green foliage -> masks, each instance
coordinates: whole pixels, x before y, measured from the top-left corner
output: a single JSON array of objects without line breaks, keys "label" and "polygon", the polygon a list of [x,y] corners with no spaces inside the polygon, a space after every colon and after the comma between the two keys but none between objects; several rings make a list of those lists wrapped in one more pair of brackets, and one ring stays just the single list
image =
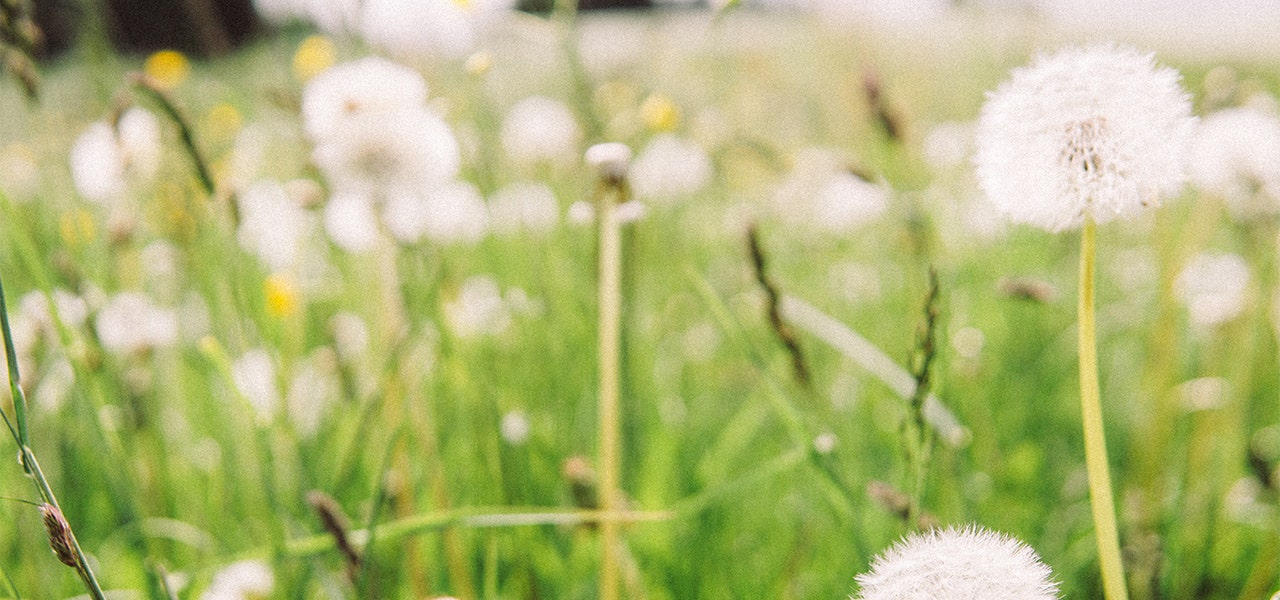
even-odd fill
[{"label": "green foliage", "polygon": [[[636,115],[651,92],[671,97],[681,112],[676,130],[706,147],[716,164],[711,185],[672,204],[658,204],[624,230],[621,488],[646,519],[622,525],[624,598],[847,598],[857,574],[909,527],[866,491],[874,481],[922,494],[918,509],[949,525],[973,522],[1022,538],[1053,568],[1068,598],[1099,597],[1075,380],[1075,239],[1001,225],[985,234],[967,166],[931,170],[923,158],[923,136],[934,123],[973,119],[984,93],[1027,53],[878,37],[740,9],[722,15],[706,30],[653,17],[632,25],[652,42],[636,66],[622,71],[567,73],[576,61],[508,56],[494,49],[495,71],[481,77],[448,60],[422,65],[432,94],[452,125],[478,147],[462,174],[488,195],[512,180],[537,179],[553,188],[562,209],[590,197],[595,175],[583,165],[523,167],[504,158],[498,131],[511,89],[560,97],[605,137],[640,148],[655,135]],[[326,245],[316,250],[329,266],[316,285],[298,286],[292,310],[270,292],[273,273],[239,245],[225,195],[205,196],[171,122],[158,180],[130,191],[136,217],[123,230],[107,208],[78,198],[65,159],[76,133],[113,110],[133,59],[84,55],[48,71],[41,105],[26,105],[17,86],[0,82],[0,149],[34,155],[41,172],[34,193],[0,197],[0,270],[13,312],[28,292],[53,315],[54,328],[31,341],[23,374],[31,442],[83,548],[96,562],[104,588],[168,597],[155,573],[169,572],[176,597],[196,598],[226,564],[253,557],[275,571],[275,597],[594,598],[599,556],[589,467],[596,448],[596,259],[593,227],[563,223],[547,235],[489,236],[473,247],[387,244],[360,256]],[[1280,460],[1277,360],[1275,222],[1236,224],[1214,199],[1190,193],[1138,222],[1100,227],[1097,300],[1101,383],[1123,544],[1134,597],[1262,598],[1278,585],[1277,490],[1259,479]],[[231,190],[235,135],[255,127],[277,138],[254,177],[318,179],[296,113],[302,86],[287,69],[298,39],[286,35],[204,65],[169,95],[188,114],[222,193]],[[939,291],[929,378],[933,389],[972,434],[964,447],[932,443],[924,465],[904,453],[903,427],[915,419],[909,403],[833,349],[799,332],[812,384],[799,385],[772,326],[747,253],[745,212],[756,217],[773,285],[830,313],[907,367],[934,267]],[[883,217],[845,233],[802,228],[768,208],[774,188],[808,145],[837,147],[857,169],[896,188]],[[1193,329],[1171,288],[1181,264],[1205,247],[1241,252],[1254,269],[1246,309],[1236,320],[1212,330]],[[64,597],[84,591],[49,552],[39,511],[24,503],[0,502],[0,570],[25,597]],[[235,385],[234,362],[255,347],[267,350],[281,391],[309,364],[332,370],[341,388],[324,412],[312,430],[284,406],[261,418]],[[204,306],[183,315],[177,344],[144,352],[112,353],[93,327],[106,297],[141,290],[165,307]],[[478,274],[530,299],[499,335],[463,336],[447,316],[467,281]],[[354,578],[306,498],[320,489],[342,508],[365,555]],[[889,140],[859,90],[859,72],[873,65],[906,131]],[[333,318],[348,311],[368,324],[369,344],[358,357],[341,356]],[[67,290],[87,301],[87,320],[62,323],[54,290]],[[36,502],[20,466],[0,467],[0,491]],[[1188,404],[1188,381],[1212,376],[1227,382],[1213,402]],[[505,417],[526,419],[528,436],[513,443],[500,435]],[[1274,88],[1276,73],[1239,65],[1240,76]],[[525,60],[543,70],[510,82],[511,67]],[[172,268],[154,269],[158,246],[172,249]],[[537,22],[539,34],[565,35],[557,23]],[[1017,285],[1047,285],[1057,293],[1025,294]],[[345,59],[363,55],[359,44],[338,44]],[[1211,65],[1191,65],[1186,74],[1196,84]],[[697,37],[672,45],[669,31]],[[241,123],[218,121],[231,108]]]}]

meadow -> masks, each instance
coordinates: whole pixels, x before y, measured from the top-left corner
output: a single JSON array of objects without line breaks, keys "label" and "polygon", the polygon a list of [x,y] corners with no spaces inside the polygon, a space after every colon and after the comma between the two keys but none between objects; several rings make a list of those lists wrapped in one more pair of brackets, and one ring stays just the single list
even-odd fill
[{"label": "meadow", "polygon": [[[428,106],[456,136],[460,163],[435,217],[383,200],[366,231],[330,210],[342,188],[306,119],[306,88],[327,68],[381,54],[375,44],[292,25],[218,60],[116,55],[91,36],[72,55],[41,67],[39,96],[30,100],[13,77],[0,82],[0,275],[26,408],[5,396],[6,419],[26,418],[30,447],[108,598],[597,598],[603,559],[615,562],[624,599],[847,598],[876,555],[919,526],[978,524],[1025,541],[1053,571],[1063,598],[1102,598],[1081,426],[1076,354],[1078,238],[1007,223],[984,201],[971,168],[973,125],[988,92],[1037,52],[1070,43],[1021,21],[967,20],[912,37],[785,11],[728,11],[506,18],[463,53],[399,61],[423,77]],[[1097,318],[1101,392],[1129,594],[1136,598],[1269,598],[1280,590],[1280,260],[1280,206],[1243,210],[1226,193],[1191,184],[1153,211],[1098,226]],[[84,595],[86,586],[51,551],[39,494],[19,459],[0,467],[0,596],[39,598]],[[1237,105],[1274,111],[1280,76],[1275,61],[1157,54],[1157,62],[1177,69],[1200,117]],[[618,457],[600,454],[600,233],[595,216],[621,198]],[[130,106],[149,111],[158,143],[154,156],[131,155],[108,190],[93,196],[93,174],[72,176],[78,140],[97,121],[122,136]],[[635,153],[625,176],[605,176],[582,156],[599,142],[623,142]],[[1246,185],[1250,203],[1276,204],[1280,188],[1258,180]],[[601,499],[612,461],[622,499],[609,509]],[[605,529],[617,528],[617,554],[601,559]]]}]

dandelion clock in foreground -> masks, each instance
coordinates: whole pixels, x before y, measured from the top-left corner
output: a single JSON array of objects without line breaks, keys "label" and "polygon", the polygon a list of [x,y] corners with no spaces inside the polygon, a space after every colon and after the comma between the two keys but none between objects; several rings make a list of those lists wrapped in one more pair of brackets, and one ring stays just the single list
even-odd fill
[{"label": "dandelion clock in foreground", "polygon": [[856,577],[860,592],[853,600],[945,600],[971,599],[994,600],[1056,600],[1057,584],[1051,580],[1051,570],[1041,562],[1034,550],[1013,538],[976,526],[960,529],[935,530],[910,536],[875,558],[870,571]]},{"label": "dandelion clock in foreground", "polygon": [[1110,44],[1086,48],[1072,48],[1037,58],[1030,66],[1018,69],[987,99],[978,123],[975,163],[978,180],[989,200],[1012,220],[1053,231],[1081,228],[1078,327],[1079,376],[1086,465],[1102,581],[1107,600],[1125,600],[1127,594],[1106,451],[1098,370],[1094,298],[1096,224],[1130,216],[1176,190],[1183,182],[1183,154],[1195,125],[1188,94],[1182,89],[1177,71],[1156,66],[1152,56]]},{"label": "dandelion clock in foreground", "polygon": [[975,161],[979,183],[989,200],[1012,220],[1055,231],[1080,227],[1087,218],[1102,223],[1158,203],[1160,196],[1176,191],[1183,182],[1183,153],[1195,126],[1188,94],[1182,89],[1177,71],[1156,66],[1152,56],[1131,49],[1106,45],[1088,48],[1072,48],[1037,58],[1030,66],[1014,70],[1009,80],[989,95],[978,124]]}]

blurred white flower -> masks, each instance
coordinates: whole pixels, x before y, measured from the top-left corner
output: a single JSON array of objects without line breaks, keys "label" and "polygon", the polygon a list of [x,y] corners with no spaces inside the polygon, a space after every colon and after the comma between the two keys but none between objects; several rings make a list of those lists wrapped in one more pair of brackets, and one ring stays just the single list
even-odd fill
[{"label": "blurred white flower", "polygon": [[934,171],[948,171],[970,163],[974,149],[975,124],[971,122],[946,122],[935,125],[928,130],[923,141],[923,153],[926,161]]},{"label": "blurred white flower", "polygon": [[774,190],[773,209],[785,221],[795,225],[820,229],[835,233],[845,232],[879,218],[888,208],[890,192],[886,187],[868,182],[850,171],[835,153],[819,148],[810,148],[800,151],[790,175]]},{"label": "blurred white flower", "polygon": [[521,232],[542,236],[555,228],[559,221],[559,204],[553,191],[546,185],[540,182],[522,181],[509,184],[494,193],[489,202],[489,210],[492,228],[497,234],[512,235]]},{"label": "blurred white flower", "polygon": [[584,152],[584,161],[598,172],[602,178],[612,181],[620,181],[627,175],[632,158],[632,151],[627,145],[617,142],[607,142],[593,145]]},{"label": "blurred white flower", "polygon": [[459,146],[449,126],[439,117],[424,107],[377,111],[367,111],[349,115],[334,125],[331,135],[320,140],[313,151],[313,159],[334,189],[372,195],[394,188],[426,189],[440,184],[456,176],[460,163]]},{"label": "blurred white flower", "polygon": [[406,59],[421,60],[437,57],[456,59],[464,57],[475,50],[481,30],[494,18],[513,8],[512,0],[473,0],[466,2],[451,0],[365,0],[361,16],[361,29],[364,39],[372,46],[394,56]]},{"label": "blurred white flower", "polygon": [[341,396],[341,385],[336,370],[336,363],[333,350],[323,348],[315,352],[299,365],[289,382],[285,398],[285,404],[289,418],[301,435],[305,437],[314,436],[330,409],[337,404]]},{"label": "blurred white flower", "polygon": [[262,561],[254,560],[246,560],[227,565],[215,574],[210,584],[201,596],[201,600],[264,600],[270,597],[275,585],[274,576],[269,566]]},{"label": "blurred white flower", "polygon": [[357,30],[360,18],[360,0],[300,0],[305,18],[314,25],[320,31],[330,35],[342,35],[353,33]]},{"label": "blurred white flower", "polygon": [[1079,227],[1087,217],[1102,223],[1158,203],[1161,195],[1175,192],[1183,181],[1183,152],[1195,125],[1188,94],[1182,89],[1177,71],[1155,65],[1153,56],[1127,48],[1103,45],[1085,48],[1070,48],[1036,58],[1030,66],[1013,70],[1010,79],[989,95],[979,120],[975,162],[978,180],[989,200],[1014,221],[1056,231]]},{"label": "blurred white flower", "polygon": [[501,128],[501,136],[503,147],[510,158],[517,163],[527,165],[542,163],[562,164],[570,162],[577,157],[582,136],[581,129],[570,109],[560,101],[546,97],[534,96],[520,100],[508,111]]},{"label": "blurred white flower", "polygon": [[94,202],[105,203],[118,197],[125,192],[131,180],[146,181],[153,177],[158,167],[162,148],[160,142],[160,124],[154,115],[142,108],[132,107],[123,112],[114,125],[105,121],[94,122],[74,141],[70,154],[70,162],[74,185],[81,196]]},{"label": "blurred white flower", "polygon": [[[42,291],[34,290],[23,295],[19,301],[18,312],[37,328],[45,333],[56,334],[56,325],[49,309],[49,300]],[[58,317],[65,326],[72,329],[80,327],[86,321],[88,314],[88,305],[84,299],[64,289],[57,288],[52,291],[51,295]]]},{"label": "blurred white flower", "polygon": [[177,316],[173,310],[156,306],[147,296],[134,292],[123,292],[113,297],[99,310],[95,320],[95,328],[99,341],[106,350],[122,354],[139,352],[171,345],[177,341],[179,328]]},{"label": "blurred white flower", "polygon": [[441,244],[473,244],[481,240],[488,229],[488,211],[483,199],[474,185],[466,182],[452,182],[423,193],[406,192],[389,194],[384,205],[383,218],[388,229],[396,239],[404,243],[415,243],[424,239]]},{"label": "blurred white flower", "polygon": [[248,351],[233,363],[231,369],[233,381],[239,393],[249,402],[261,422],[267,422],[271,420],[280,404],[281,396],[276,377],[276,369],[272,358],[265,349],[256,348]]},{"label": "blurred white flower", "polygon": [[368,327],[362,318],[357,314],[347,311],[335,313],[331,318],[329,324],[333,334],[335,348],[340,359],[348,363],[358,360],[367,351],[369,340],[369,332]]},{"label": "blurred white flower", "polygon": [[704,150],[692,142],[671,134],[664,134],[653,138],[631,165],[629,180],[636,197],[641,199],[670,200],[698,192],[710,182],[713,172],[712,162]]},{"label": "blurred white flower", "polygon": [[531,428],[526,414],[521,410],[513,410],[503,414],[500,424],[500,431],[502,439],[511,445],[516,446],[522,445],[527,441]]},{"label": "blurred white flower", "polygon": [[339,123],[354,115],[422,108],[427,100],[427,87],[425,81],[417,71],[379,57],[367,57],[361,59],[335,65],[311,79],[304,89],[301,108],[305,130],[312,139],[318,141],[335,134]]},{"label": "blurred white flower", "polygon": [[1179,274],[1175,282],[1175,293],[1186,306],[1191,320],[1196,325],[1210,327],[1222,324],[1239,316],[1244,309],[1250,274],[1248,265],[1242,257],[1235,254],[1206,252],[1192,258]]},{"label": "blurred white flower", "polygon": [[493,277],[486,275],[477,275],[469,278],[464,282],[456,297],[446,302],[444,308],[447,323],[455,335],[466,338],[501,334],[509,328],[512,322],[510,311],[504,300],[498,283]]},{"label": "blurred white flower", "polygon": [[326,205],[324,211],[324,227],[331,240],[339,247],[350,252],[364,252],[372,249],[378,238],[378,228],[377,217],[370,199],[366,196],[355,194],[334,194]]},{"label": "blurred white flower", "polygon": [[1237,216],[1247,216],[1258,213],[1273,214],[1280,211],[1280,120],[1274,112],[1253,106],[1248,106],[1218,111],[1204,117],[1200,123],[1188,154],[1187,169],[1193,183],[1201,189],[1222,197]]},{"label": "blurred white flower", "polygon": [[288,195],[280,183],[263,179],[237,195],[240,219],[237,238],[241,246],[261,259],[271,271],[282,271],[296,265],[300,252],[307,237],[315,227],[313,216]]},{"label": "blurred white flower", "polygon": [[880,555],[873,561],[870,571],[856,577],[860,591],[854,600],[951,600],[960,598],[991,600],[1057,600],[1058,590],[1050,569],[1042,563],[1034,550],[1012,537],[974,526],[961,529],[951,528],[913,534]]}]

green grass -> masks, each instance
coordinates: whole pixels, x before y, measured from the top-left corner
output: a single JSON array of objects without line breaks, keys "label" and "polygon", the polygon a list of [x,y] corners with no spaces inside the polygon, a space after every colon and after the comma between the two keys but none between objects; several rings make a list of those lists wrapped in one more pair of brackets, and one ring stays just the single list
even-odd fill
[{"label": "green grass", "polygon": [[[432,96],[443,99],[451,125],[472,130],[494,160],[468,163],[463,172],[487,193],[508,181],[535,176],[554,188],[562,205],[590,197],[595,175],[582,166],[527,172],[503,159],[496,128],[513,89],[561,97],[613,139],[639,147],[651,133],[627,124],[599,89],[607,83],[630,111],[653,90],[669,95],[682,108],[680,131],[708,146],[718,173],[711,187],[624,228],[621,487],[634,510],[659,512],[655,520],[621,525],[623,598],[844,598],[872,558],[909,529],[864,491],[873,480],[914,489],[903,436],[909,406],[857,365],[801,331],[814,384],[799,386],[765,316],[764,294],[751,273],[741,206],[761,207],[798,149],[815,144],[839,148],[898,190],[885,217],[842,236],[799,231],[765,214],[758,222],[776,285],[846,323],[905,366],[911,356],[933,266],[942,289],[934,390],[973,434],[965,447],[933,444],[920,506],[946,524],[978,523],[1027,541],[1054,570],[1068,599],[1101,597],[1081,438],[1075,351],[1076,240],[1008,226],[994,239],[971,234],[959,221],[976,203],[967,172],[932,174],[921,159],[920,139],[932,123],[974,118],[984,94],[1043,42],[1029,35],[995,50],[974,33],[959,51],[820,27],[800,19],[744,14],[697,35],[687,22],[644,21],[653,53],[633,68],[588,80],[593,98],[574,96],[563,60],[534,61],[551,72],[520,73],[523,56],[496,53],[489,94],[456,63],[424,65]],[[143,356],[117,356],[104,351],[88,325],[43,338],[23,379],[30,399],[31,443],[105,589],[154,594],[149,564],[186,575],[181,598],[196,598],[220,567],[247,556],[266,560],[277,574],[275,597],[595,598],[599,565],[598,527],[559,523],[578,510],[563,462],[596,453],[596,239],[592,228],[563,224],[547,237],[488,238],[474,247],[387,246],[366,257],[323,248],[334,268],[327,283],[284,319],[270,313],[262,290],[268,271],[239,247],[223,206],[202,196],[171,123],[160,182],[136,191],[141,220],[129,238],[112,239],[103,209],[76,198],[66,166],[66,151],[81,128],[106,114],[138,58],[75,56],[48,68],[42,102],[28,105],[10,80],[0,84],[0,146],[24,143],[42,164],[40,191],[30,203],[0,198],[0,270],[13,311],[24,292],[62,288],[86,296],[140,289],[169,307],[196,296],[209,308],[204,334]],[[1275,222],[1239,226],[1190,190],[1140,222],[1099,227],[1097,297],[1101,387],[1122,543],[1134,598],[1263,598],[1280,586],[1277,489],[1266,490],[1246,508],[1264,516],[1241,521],[1237,490],[1250,479],[1249,444],[1280,435],[1280,363],[1271,308],[1276,294]],[[284,138],[261,173],[275,178],[314,177],[291,104],[301,92],[287,67],[299,35],[293,32],[204,64],[174,94],[219,173],[234,136],[210,128],[206,115],[222,102],[237,108],[246,124],[273,123]],[[351,310],[368,321],[371,337],[366,355],[338,366],[344,390],[311,437],[285,417],[261,423],[230,382],[228,363],[255,346],[271,351],[282,387],[315,352],[333,348],[330,317]],[[1240,252],[1253,266],[1250,300],[1243,317],[1212,332],[1194,332],[1168,286],[1182,261],[1207,247]],[[74,574],[51,555],[38,510],[26,504],[0,501],[0,567],[22,597],[63,597],[85,592]],[[541,305],[497,337],[463,338],[450,331],[442,307],[477,273],[524,291]],[[350,583],[305,495],[321,489],[341,505],[356,530],[375,525],[362,577]],[[907,139],[894,145],[877,129],[857,90],[864,67],[879,71],[889,100],[907,121]],[[1178,384],[1199,377],[1226,377],[1230,391],[1215,408],[1186,410]],[[1041,279],[1057,287],[1057,298],[1039,303],[1000,294],[997,282],[1011,276]],[[177,248],[176,270],[148,276],[141,249],[160,239]],[[38,499],[18,464],[0,469],[0,496]],[[498,435],[503,414],[519,409],[532,426],[526,443],[512,446]],[[68,363],[75,379],[59,405],[47,402],[55,365]],[[1242,76],[1277,90],[1275,66],[1235,65]],[[1177,63],[1193,92],[1214,61]],[[387,330],[389,297],[402,302],[407,334]],[[812,438],[826,432],[839,440],[829,455],[812,451]],[[850,289],[849,272],[870,273],[863,293]],[[83,213],[93,225],[86,235],[65,234]],[[981,332],[980,351],[960,352],[973,329]],[[347,59],[365,52],[352,43],[339,48]]]}]

